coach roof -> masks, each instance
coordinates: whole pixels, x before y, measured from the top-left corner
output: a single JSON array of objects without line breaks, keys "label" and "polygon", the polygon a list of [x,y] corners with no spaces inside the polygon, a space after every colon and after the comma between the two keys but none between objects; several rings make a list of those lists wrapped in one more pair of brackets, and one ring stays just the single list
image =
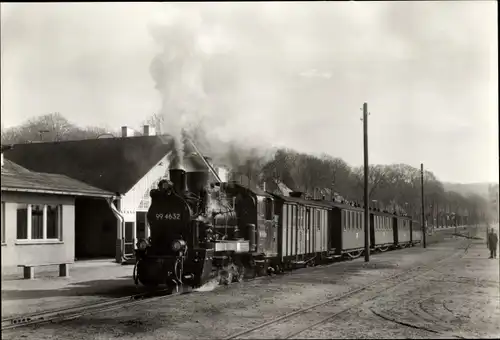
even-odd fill
[{"label": "coach roof", "polygon": [[328,201],[321,200],[307,199],[295,197],[277,195],[273,194],[274,198],[280,199],[286,202],[295,203],[305,205],[315,206],[319,206],[327,208],[331,208],[331,206]]}]

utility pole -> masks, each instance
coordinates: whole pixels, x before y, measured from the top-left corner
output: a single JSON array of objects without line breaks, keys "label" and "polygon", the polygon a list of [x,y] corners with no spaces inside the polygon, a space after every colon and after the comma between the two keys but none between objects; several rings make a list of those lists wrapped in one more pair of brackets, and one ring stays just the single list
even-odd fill
[{"label": "utility pole", "polygon": [[423,239],[423,247],[426,248],[426,234],[425,215],[424,188],[424,172],[423,163],[421,163],[421,199],[422,219]]},{"label": "utility pole", "polygon": [[365,262],[369,262],[370,252],[370,244],[369,246],[370,238],[370,230],[369,207],[369,201],[368,192],[369,194],[368,185],[369,185],[368,178],[369,174],[368,147],[368,112],[367,103],[363,103],[363,125],[364,147],[364,214],[365,228],[364,232],[365,250]]}]

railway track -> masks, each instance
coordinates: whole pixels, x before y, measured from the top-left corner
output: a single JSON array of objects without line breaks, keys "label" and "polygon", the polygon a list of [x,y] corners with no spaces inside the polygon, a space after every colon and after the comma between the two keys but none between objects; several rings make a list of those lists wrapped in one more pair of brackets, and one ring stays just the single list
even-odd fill
[{"label": "railway track", "polygon": [[[136,305],[147,302],[150,302],[164,298],[171,299],[187,293],[198,292],[204,292],[201,290],[187,291],[182,291],[179,293],[172,293],[172,289],[166,288],[152,291],[148,291],[115,299],[108,300],[100,302],[79,305],[72,307],[57,309],[2,319],[2,325],[1,330],[8,330],[33,325],[45,323],[53,323],[71,320],[87,315],[106,312]],[[243,281],[255,281],[265,278],[261,276],[251,278],[247,278]]]},{"label": "railway track", "polygon": [[422,265],[391,276],[386,278],[381,279],[351,290],[345,293],[324,301],[281,316],[248,329],[226,337],[225,339],[261,339],[265,338],[270,339],[289,339],[301,334],[307,330],[324,323],[368,301],[376,299],[379,295],[392,290],[404,283],[417,278],[433,270],[445,262],[467,252],[471,242],[468,242],[466,247],[430,265]]},{"label": "railway track", "polygon": [[2,331],[30,325],[52,322],[57,322],[74,319],[82,316],[101,312],[110,311],[142,303],[146,301],[152,301],[168,297],[175,297],[179,294],[171,294],[171,289],[160,289],[154,291],[144,292],[137,294],[116,299],[95,303],[80,305],[72,307],[47,311],[2,319]]},{"label": "railway track", "polygon": [[[159,289],[159,290],[144,292],[120,298],[100,302],[81,305],[73,307],[58,309],[18,316],[2,319],[2,330],[7,330],[36,324],[61,322],[78,318],[87,315],[110,311],[139,304],[164,298],[170,299],[182,295],[177,293],[172,294],[170,289]],[[335,301],[345,299],[350,296],[365,290],[370,286],[379,283],[377,281],[317,305],[283,316],[283,319],[288,318],[305,312],[311,309],[316,308]],[[418,267],[389,278],[382,279],[380,282],[389,280],[421,268]],[[255,331],[260,327],[265,327],[269,324],[278,322],[282,319],[276,319],[271,322],[256,327]],[[264,278],[259,276],[257,277],[245,279],[244,281],[256,281]],[[333,263],[321,265],[313,269],[319,270],[319,269],[333,265]],[[227,338],[231,339],[244,334],[246,332]]]}]

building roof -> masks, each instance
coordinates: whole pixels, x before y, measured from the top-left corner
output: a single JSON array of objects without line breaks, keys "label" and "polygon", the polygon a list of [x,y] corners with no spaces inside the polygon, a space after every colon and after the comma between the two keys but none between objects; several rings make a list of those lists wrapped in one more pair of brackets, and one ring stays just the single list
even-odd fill
[{"label": "building roof", "polygon": [[4,165],[3,165],[1,170],[2,174],[7,173],[26,173],[31,171],[7,159],[4,159]]},{"label": "building roof", "polygon": [[111,192],[96,188],[82,182],[70,178],[66,176],[57,174],[41,173],[30,171],[8,160],[4,160],[4,165],[1,170],[1,191],[8,191],[28,192],[78,196],[101,197],[111,197],[115,195]]},{"label": "building roof", "polygon": [[136,137],[113,138],[39,143],[17,144],[10,150],[4,153],[4,157],[32,171],[64,175],[103,190],[121,194],[125,194],[143,177],[166,155],[173,149],[172,137],[166,136],[140,136]]}]

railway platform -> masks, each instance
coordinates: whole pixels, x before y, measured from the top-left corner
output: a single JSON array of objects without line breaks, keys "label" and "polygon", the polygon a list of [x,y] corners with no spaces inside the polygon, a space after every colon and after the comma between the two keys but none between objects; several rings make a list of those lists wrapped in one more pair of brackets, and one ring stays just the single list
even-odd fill
[{"label": "railway platform", "polygon": [[57,267],[36,273],[35,280],[24,280],[22,274],[2,276],[2,319],[6,318],[64,308],[93,303],[134,294],[136,290],[132,277],[134,265],[119,265],[111,259],[101,260],[78,261],[72,264],[69,277],[59,277]]}]

